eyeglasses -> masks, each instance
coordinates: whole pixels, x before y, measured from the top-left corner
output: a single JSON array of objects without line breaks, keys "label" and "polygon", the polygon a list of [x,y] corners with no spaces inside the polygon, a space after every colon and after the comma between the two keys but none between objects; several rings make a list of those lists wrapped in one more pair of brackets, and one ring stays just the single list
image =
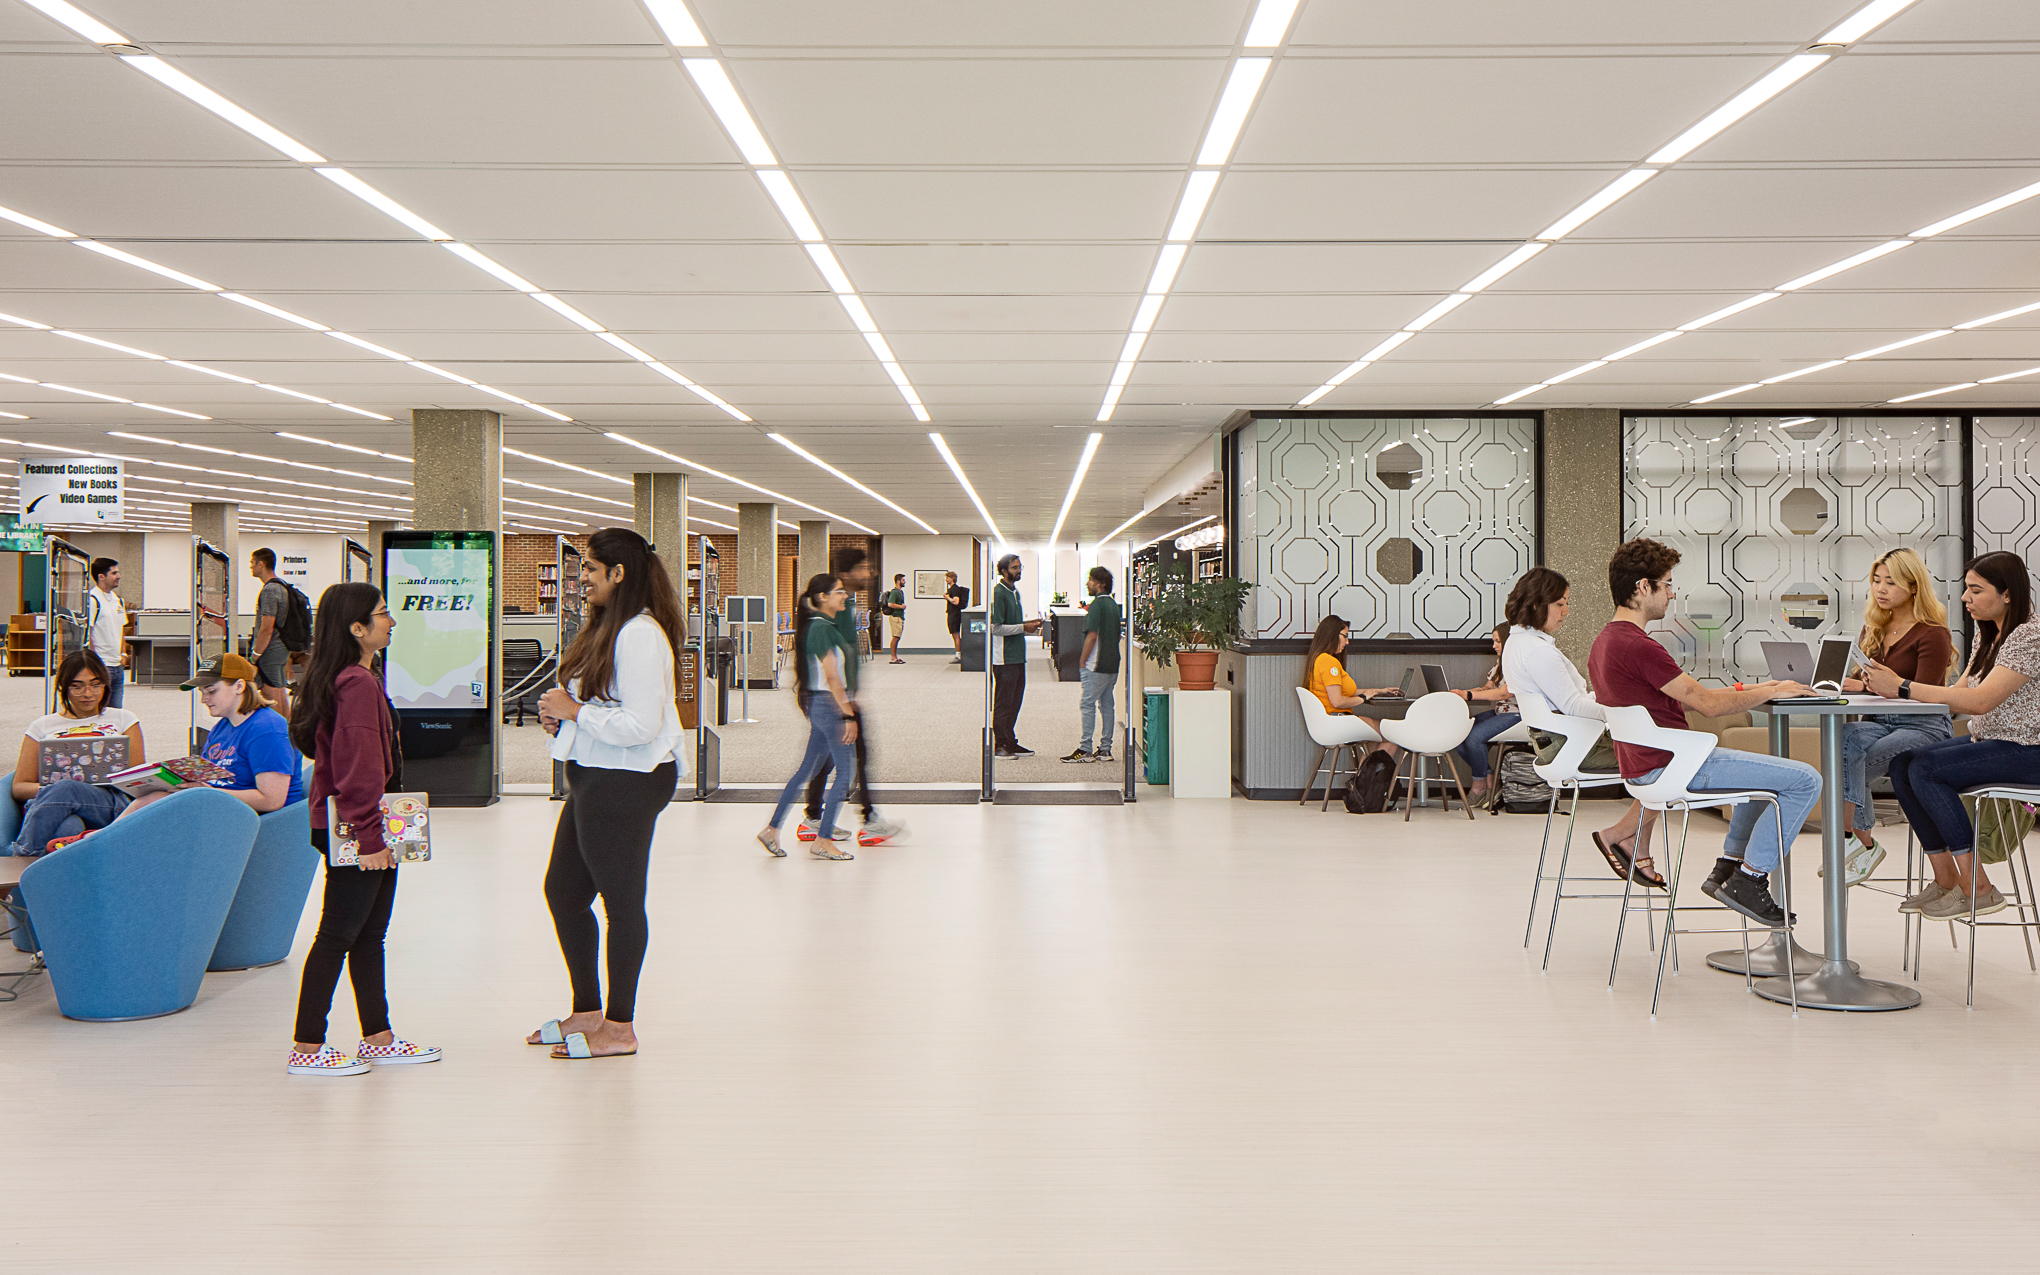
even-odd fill
[{"label": "eyeglasses", "polygon": [[106,682],[96,679],[78,679],[67,684],[66,689],[74,690],[83,689],[104,689]]}]

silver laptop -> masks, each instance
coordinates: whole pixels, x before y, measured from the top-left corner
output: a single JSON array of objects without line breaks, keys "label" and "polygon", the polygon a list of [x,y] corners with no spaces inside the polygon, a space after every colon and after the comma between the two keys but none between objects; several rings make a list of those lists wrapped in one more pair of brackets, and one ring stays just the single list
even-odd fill
[{"label": "silver laptop", "polygon": [[1434,664],[1422,664],[1420,668],[1423,676],[1427,694],[1450,690],[1450,684],[1442,665]]},{"label": "silver laptop", "polygon": [[1378,702],[1406,700],[1410,698],[1410,692],[1417,673],[1416,668],[1406,668],[1398,688],[1388,693],[1367,697],[1365,702]]},{"label": "silver laptop", "polygon": [[1816,693],[1811,697],[1782,697],[1770,702],[1783,703],[1829,700],[1839,695],[1854,652],[1854,640],[1847,637],[1824,637],[1817,664],[1804,644],[1768,642],[1762,644],[1772,679],[1797,681],[1810,687]]},{"label": "silver laptop", "polygon": [[1816,664],[1810,650],[1804,643],[1768,641],[1761,644],[1761,649],[1766,661],[1769,679],[1798,682],[1807,685],[1813,685]]}]

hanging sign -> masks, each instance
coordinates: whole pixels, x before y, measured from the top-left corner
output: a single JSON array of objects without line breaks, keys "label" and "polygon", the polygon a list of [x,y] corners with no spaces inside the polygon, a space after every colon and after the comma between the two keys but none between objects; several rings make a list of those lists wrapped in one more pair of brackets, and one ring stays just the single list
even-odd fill
[{"label": "hanging sign", "polygon": [[124,522],[124,493],[123,462],[109,458],[83,457],[68,459],[24,459],[19,462],[20,524],[25,525],[120,523]]}]

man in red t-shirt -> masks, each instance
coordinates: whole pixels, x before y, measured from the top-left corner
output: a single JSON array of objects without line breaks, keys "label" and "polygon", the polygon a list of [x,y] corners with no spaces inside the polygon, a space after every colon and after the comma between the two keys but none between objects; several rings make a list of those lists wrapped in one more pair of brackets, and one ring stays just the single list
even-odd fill
[{"label": "man in red t-shirt", "polygon": [[[1593,643],[1588,664],[1595,698],[1601,706],[1644,706],[1658,726],[1686,730],[1685,708],[1705,717],[1726,716],[1779,697],[1811,694],[1803,684],[1769,680],[1740,690],[1705,686],[1683,671],[1667,650],[1645,632],[1647,625],[1663,618],[1675,596],[1670,576],[1681,555],[1661,542],[1640,538],[1621,544],[1609,563],[1609,583],[1617,611]],[[1769,892],[1767,877],[1780,863],[1779,814],[1770,803],[1751,802],[1735,807],[1722,855],[1702,888],[1708,896],[1763,925],[1782,928],[1787,918]],[[1787,831],[1781,844],[1785,853],[1817,801],[1823,785],[1818,770],[1802,762],[1716,747],[1688,784],[1693,790],[1756,790],[1777,793]],[[1616,742],[1620,771],[1627,780],[1651,780],[1671,758],[1670,752]],[[1635,860],[1640,867],[1650,865],[1647,857]]]}]

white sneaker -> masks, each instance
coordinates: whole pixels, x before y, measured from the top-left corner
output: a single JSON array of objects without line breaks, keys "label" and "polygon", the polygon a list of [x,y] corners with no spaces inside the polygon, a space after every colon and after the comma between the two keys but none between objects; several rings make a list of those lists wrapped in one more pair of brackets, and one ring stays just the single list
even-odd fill
[{"label": "white sneaker", "polygon": [[857,841],[860,846],[867,847],[898,840],[906,835],[908,829],[904,822],[880,816],[876,816],[864,823],[857,835]]},{"label": "white sneaker", "polygon": [[359,1058],[345,1055],[329,1043],[314,1053],[290,1052],[287,1061],[287,1073],[298,1075],[343,1076],[364,1074],[371,1070],[371,1064]]},{"label": "white sneaker", "polygon": [[1846,835],[1843,856],[1845,868],[1845,885],[1851,887],[1862,883],[1869,878],[1887,854],[1882,845],[1865,845],[1852,830]]}]

